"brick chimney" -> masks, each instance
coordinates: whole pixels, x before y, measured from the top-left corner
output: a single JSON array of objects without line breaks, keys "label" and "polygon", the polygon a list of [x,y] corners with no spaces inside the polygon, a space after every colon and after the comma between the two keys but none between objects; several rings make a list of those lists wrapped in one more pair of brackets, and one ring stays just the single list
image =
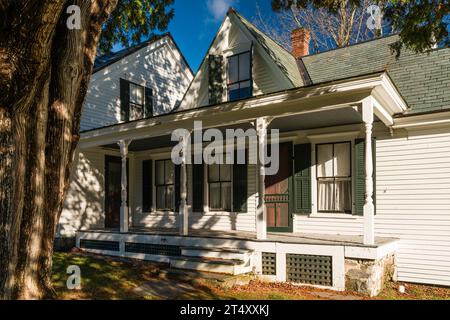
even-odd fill
[{"label": "brick chimney", "polygon": [[294,29],[291,34],[292,48],[292,53],[295,58],[300,58],[309,55],[309,47],[310,43],[311,35],[309,30],[304,28],[297,28],[299,29]]}]

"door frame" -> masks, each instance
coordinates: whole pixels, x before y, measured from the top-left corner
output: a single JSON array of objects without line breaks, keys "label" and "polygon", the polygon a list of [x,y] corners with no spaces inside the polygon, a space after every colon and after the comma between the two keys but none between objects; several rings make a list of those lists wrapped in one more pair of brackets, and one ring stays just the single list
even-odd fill
[{"label": "door frame", "polygon": [[[294,216],[293,212],[294,204],[293,182],[294,162],[294,156],[293,151],[294,153],[293,141],[288,142],[280,143],[280,145],[289,145],[289,151],[290,157],[289,161],[290,167],[290,175],[288,181],[288,195],[289,199],[288,204],[289,209],[288,210],[288,215],[289,227],[267,227],[267,232],[289,233],[293,233],[294,228],[293,224]],[[281,160],[280,158],[280,166],[281,164]]]},{"label": "door frame", "polygon": [[[104,224],[105,229],[121,228],[120,227],[120,207],[122,206],[119,206],[119,223],[118,227],[108,227],[107,224],[107,217],[106,212],[111,200],[108,196],[108,192],[107,192],[109,184],[109,177],[108,173],[109,169],[109,164],[112,163],[118,163],[122,164],[122,160],[120,156],[117,156],[105,155],[105,170],[104,174],[105,180],[105,185],[104,191],[105,189],[105,202],[104,200],[105,206],[104,212],[105,217]],[[127,159],[127,203],[129,207],[129,159]],[[121,201],[121,196],[120,198],[120,203]]]}]

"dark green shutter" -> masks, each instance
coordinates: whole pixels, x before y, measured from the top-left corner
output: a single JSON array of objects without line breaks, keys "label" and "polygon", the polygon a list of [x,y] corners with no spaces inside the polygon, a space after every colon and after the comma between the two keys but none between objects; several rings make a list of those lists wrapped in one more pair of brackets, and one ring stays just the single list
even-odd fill
[{"label": "dark green shutter", "polygon": [[145,88],[145,114],[144,116],[145,118],[149,118],[153,116],[153,90],[149,88]]},{"label": "dark green shutter", "polygon": [[246,164],[237,164],[237,152],[235,155],[235,163],[233,166],[233,211],[237,213],[246,213],[247,211],[248,185],[248,157],[246,153]]},{"label": "dark green shutter", "polygon": [[204,165],[202,164],[193,164],[192,167],[192,175],[193,195],[192,193],[193,199],[193,211],[196,212],[203,212],[204,210]]},{"label": "dark green shutter", "polygon": [[[355,142],[355,215],[362,216],[364,215],[365,193],[365,139],[357,139]],[[376,209],[376,141],[377,140],[373,139],[373,164],[374,172],[373,176],[374,190],[373,200]]]},{"label": "dark green shutter", "polygon": [[294,160],[294,173],[293,182],[294,188],[293,192],[294,200],[294,212],[301,214],[311,214],[312,210],[311,187],[311,144],[304,144],[300,145],[295,145]]},{"label": "dark green shutter", "polygon": [[180,174],[181,176],[181,165],[176,165],[175,168],[175,212],[179,212],[181,197],[181,182],[180,184],[181,179]]},{"label": "dark green shutter", "polygon": [[143,208],[143,212],[146,213],[151,212],[152,208],[153,188],[153,181],[152,177],[153,171],[153,161],[151,160],[146,160],[148,161],[143,161],[142,166],[142,189],[143,193],[142,196]]},{"label": "dark green shutter", "polygon": [[130,92],[130,86],[128,81],[123,79],[120,79],[120,99],[121,117],[121,121],[124,122],[128,122],[129,120],[129,114],[130,110],[129,106]]},{"label": "dark green shutter", "polygon": [[224,88],[223,69],[224,62],[223,60],[223,56],[215,55],[210,55],[208,58],[208,70],[209,86],[208,90],[209,96],[209,104],[212,105],[218,104],[222,102]]}]

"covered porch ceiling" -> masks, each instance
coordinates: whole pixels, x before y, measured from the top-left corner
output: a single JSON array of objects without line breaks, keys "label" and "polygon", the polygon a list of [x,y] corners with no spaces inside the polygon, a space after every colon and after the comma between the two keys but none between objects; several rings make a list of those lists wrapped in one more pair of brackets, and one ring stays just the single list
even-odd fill
[{"label": "covered porch ceiling", "polygon": [[250,128],[252,123],[259,118],[267,118],[271,120],[270,128],[286,132],[297,130],[303,130],[362,123],[362,102],[369,97],[373,100],[374,121],[380,121],[390,128],[394,126],[394,116],[407,110],[406,104],[388,77],[386,73],[378,73],[357,78],[296,89],[253,98],[247,100],[222,104],[215,106],[205,107],[169,114],[135,122],[127,123],[83,133],[79,144],[80,149],[99,147],[117,148],[117,142],[123,140],[132,141],[128,151],[135,152],[156,148],[169,147],[176,143],[170,143],[171,134],[174,130],[182,128],[189,130],[194,129],[194,121],[202,121],[203,129],[216,128],[224,130],[238,127],[243,129]]}]

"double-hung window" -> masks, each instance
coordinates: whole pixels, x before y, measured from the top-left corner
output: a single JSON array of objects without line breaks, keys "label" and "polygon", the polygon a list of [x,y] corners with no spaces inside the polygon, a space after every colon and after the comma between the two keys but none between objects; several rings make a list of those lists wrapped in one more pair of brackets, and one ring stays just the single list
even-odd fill
[{"label": "double-hung window", "polygon": [[156,161],[155,170],[156,200],[156,207],[158,211],[173,211],[175,202],[174,198],[175,170],[173,162],[170,160],[160,160]]},{"label": "double-hung window", "polygon": [[252,97],[253,92],[252,77],[252,71],[251,52],[249,51],[229,57],[228,60],[228,95],[229,101],[234,101],[247,98]]},{"label": "double-hung window", "polygon": [[210,210],[217,211],[231,211],[232,174],[232,166],[227,164],[214,164],[208,166],[208,176],[209,198],[209,206]]},{"label": "double-hung window", "polygon": [[321,213],[352,213],[352,181],[351,158],[351,142],[345,142],[343,143],[323,144],[317,145],[317,179],[318,211]]},{"label": "double-hung window", "polygon": [[130,121],[137,120],[144,118],[144,114],[145,92],[145,88],[142,86],[132,83],[130,83],[130,97],[129,101],[130,113]]}]

